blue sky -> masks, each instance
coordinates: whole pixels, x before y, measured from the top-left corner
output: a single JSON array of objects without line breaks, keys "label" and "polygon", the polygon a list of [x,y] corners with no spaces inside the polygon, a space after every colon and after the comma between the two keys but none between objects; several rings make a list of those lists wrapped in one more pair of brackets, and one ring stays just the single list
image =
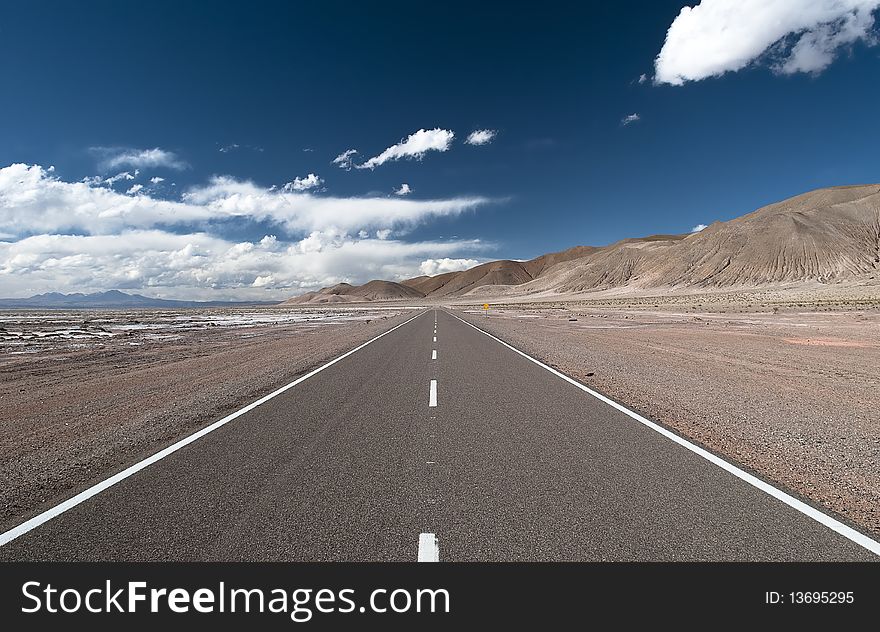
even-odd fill
[{"label": "blue sky", "polygon": [[[541,3],[539,10],[505,3],[341,3],[64,2],[6,3],[0,10],[0,233],[0,295],[15,296],[45,291],[120,289],[156,296],[207,298],[279,298],[334,282],[415,276],[498,258],[527,258],[581,244],[602,245],[630,236],[691,231],[694,226],[735,217],[771,202],[817,187],[878,181],[876,104],[880,101],[880,58],[875,20],[880,0],[705,0],[684,2],[600,3]],[[342,169],[332,160],[354,148],[352,169]],[[476,130],[491,130],[484,145],[464,142]]]}]

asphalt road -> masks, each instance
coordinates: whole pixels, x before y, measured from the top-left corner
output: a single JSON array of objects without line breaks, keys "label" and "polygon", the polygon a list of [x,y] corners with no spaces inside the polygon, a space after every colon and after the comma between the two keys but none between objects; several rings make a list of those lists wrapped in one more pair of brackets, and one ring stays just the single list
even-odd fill
[{"label": "asphalt road", "polygon": [[[421,533],[436,533],[440,561],[623,560],[877,560],[871,552],[579,389],[442,310],[431,310],[265,403],[1,547],[0,560],[296,560],[415,561]],[[431,393],[431,380],[436,380],[436,406]]]}]

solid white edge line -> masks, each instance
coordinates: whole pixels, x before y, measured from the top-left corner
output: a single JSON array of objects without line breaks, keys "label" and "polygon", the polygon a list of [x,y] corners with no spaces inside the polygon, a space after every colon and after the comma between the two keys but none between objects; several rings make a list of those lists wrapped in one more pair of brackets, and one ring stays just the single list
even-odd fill
[{"label": "solid white edge line", "polygon": [[11,529],[0,535],[0,547],[56,517],[147,467],[155,463],[266,402],[283,393],[390,333],[411,322],[426,312],[422,312],[403,322],[319,367],[233,413],[215,422],[114,475]]},{"label": "solid white edge line", "polygon": [[437,380],[435,379],[430,381],[429,406],[430,407],[437,407]]},{"label": "solid white edge line", "polygon": [[756,488],[779,500],[792,508],[825,526],[880,557],[880,543],[817,509],[797,499],[781,490],[672,432],[580,383],[572,378],[521,351],[511,345],[452,313],[452,316],[541,367],[662,435]]},{"label": "solid white edge line", "polygon": [[417,562],[439,562],[439,546],[436,537],[434,533],[421,533],[419,537],[418,553]]}]

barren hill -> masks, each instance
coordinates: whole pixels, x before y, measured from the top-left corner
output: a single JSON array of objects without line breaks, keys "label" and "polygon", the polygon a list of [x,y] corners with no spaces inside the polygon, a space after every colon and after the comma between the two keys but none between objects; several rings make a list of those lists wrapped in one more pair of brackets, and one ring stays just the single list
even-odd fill
[{"label": "barren hill", "polygon": [[355,287],[347,295],[360,297],[366,300],[375,301],[420,298],[424,298],[424,293],[402,284],[394,282],[379,280],[373,280],[361,286]]},{"label": "barren hill", "polygon": [[533,279],[539,277],[543,272],[556,264],[584,257],[594,253],[600,249],[599,247],[587,246],[575,246],[564,251],[542,255],[534,259],[525,262],[524,267]]},{"label": "barren hill", "polygon": [[653,289],[694,291],[740,287],[757,288],[789,283],[810,282],[822,284],[856,282],[871,277],[880,265],[880,185],[860,185],[819,189],[762,208],[731,221],[715,223],[700,232],[687,235],[657,235],[623,240],[605,247],[577,247],[525,261],[502,260],[485,263],[465,271],[417,277],[397,283],[374,281],[360,287],[336,286],[288,300],[290,305],[334,300],[384,300],[462,297],[513,297],[531,295],[562,296],[609,289],[631,292]]},{"label": "barren hill", "polygon": [[422,276],[402,281],[402,284],[418,290],[430,297],[450,296],[458,296],[478,291],[478,288],[519,285],[538,278],[545,270],[556,264],[585,256],[596,251],[597,247],[577,246],[561,252],[546,254],[525,262],[502,260],[485,263],[464,271],[446,273],[432,277]]},{"label": "barren hill", "polygon": [[445,283],[428,295],[432,297],[439,297],[451,295],[461,295],[475,288],[485,285],[517,285],[530,281],[534,278],[529,274],[522,263],[508,260],[501,260],[482,264],[470,269],[456,273]]},{"label": "barren hill", "polygon": [[286,300],[282,305],[321,304],[351,302],[381,301],[424,298],[425,294],[410,287],[395,282],[380,280],[374,280],[360,286],[353,286],[347,283],[342,283],[313,292],[308,293]]},{"label": "barren hill", "polygon": [[421,276],[402,281],[402,284],[417,290],[423,293],[423,295],[428,295],[440,288],[461,273],[459,272],[450,272],[434,276]]},{"label": "barren hill", "polygon": [[700,232],[685,236],[659,236],[642,240],[623,240],[576,262],[557,266],[521,290],[526,292],[547,291],[563,294],[618,287],[639,288],[698,288],[760,287],[783,283],[811,281],[825,283],[853,280],[875,271],[880,263],[880,185],[820,189],[774,204],[727,222],[717,222]]}]

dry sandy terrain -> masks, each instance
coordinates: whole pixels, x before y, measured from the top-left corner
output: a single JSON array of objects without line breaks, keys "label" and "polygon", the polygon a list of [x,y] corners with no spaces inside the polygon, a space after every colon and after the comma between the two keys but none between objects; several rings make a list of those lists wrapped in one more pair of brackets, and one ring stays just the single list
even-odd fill
[{"label": "dry sandy terrain", "polygon": [[0,312],[0,529],[11,527],[53,502],[60,500],[252,401],[393,326],[413,313],[403,308],[370,308],[327,311],[266,309],[99,312]]},{"label": "dry sandy terrain", "polygon": [[627,287],[577,293],[564,293],[546,292],[525,297],[509,295],[504,287],[498,288],[498,295],[492,295],[490,286],[482,288],[482,296],[456,297],[444,302],[466,306],[477,306],[483,303],[512,306],[532,306],[538,304],[548,307],[577,304],[594,307],[649,308],[673,308],[689,310],[730,311],[738,312],[793,308],[807,308],[812,310],[866,308],[880,307],[880,279],[866,278],[859,281],[832,283],[804,282],[785,284],[773,284],[762,287],[744,287],[710,291],[690,288],[636,289]]},{"label": "dry sandy terrain", "polygon": [[732,306],[716,303],[713,311],[697,312],[671,308],[648,309],[643,305],[622,305],[615,307],[564,305],[493,309],[487,319],[475,310],[458,310],[463,316],[501,338],[617,400],[815,502],[833,510],[874,533],[880,533],[880,374],[880,309],[811,311],[793,308],[746,313],[728,313]]}]

